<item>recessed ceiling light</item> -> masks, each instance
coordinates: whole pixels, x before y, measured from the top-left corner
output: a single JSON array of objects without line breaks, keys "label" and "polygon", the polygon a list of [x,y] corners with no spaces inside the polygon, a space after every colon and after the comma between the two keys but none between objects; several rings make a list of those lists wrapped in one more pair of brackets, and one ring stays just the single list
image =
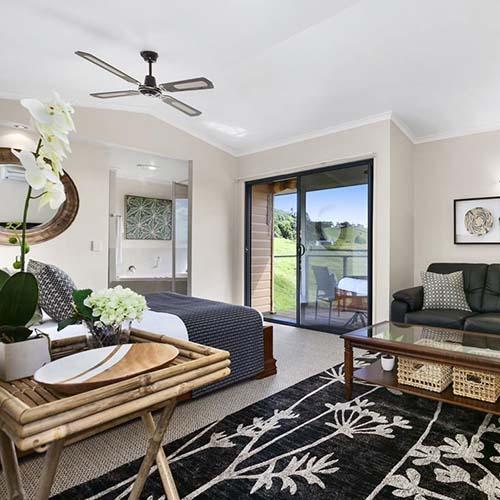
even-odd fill
[{"label": "recessed ceiling light", "polygon": [[28,130],[29,128],[28,126],[20,123],[14,123],[13,126],[13,128],[24,130]]},{"label": "recessed ceiling light", "polygon": [[142,169],[146,169],[149,170],[154,171],[158,170],[158,167],[153,164],[137,164],[137,167]]}]

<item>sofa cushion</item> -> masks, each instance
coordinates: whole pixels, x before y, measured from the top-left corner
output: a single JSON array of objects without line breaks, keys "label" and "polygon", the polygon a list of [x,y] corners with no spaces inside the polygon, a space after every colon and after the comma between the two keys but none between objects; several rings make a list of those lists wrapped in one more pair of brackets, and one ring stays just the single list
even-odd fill
[{"label": "sofa cushion", "polygon": [[465,321],[468,318],[475,315],[477,313],[472,312],[457,310],[432,309],[410,312],[405,315],[405,323],[434,326],[446,328],[463,329]]},{"label": "sofa cushion", "polygon": [[500,312],[500,264],[490,264],[488,268],[484,290],[481,310],[485,313],[494,312]]},{"label": "sofa cushion", "polygon": [[500,313],[484,313],[482,314],[478,314],[472,317],[466,319],[464,327],[465,330],[470,331],[489,333],[496,333],[500,334]]},{"label": "sofa cushion", "polygon": [[423,287],[423,304],[422,309],[449,309],[467,311],[471,311],[465,296],[462,270],[454,273],[444,274],[428,272],[421,272]]},{"label": "sofa cushion", "polygon": [[486,276],[488,268],[487,264],[448,263],[434,263],[429,266],[428,271],[435,273],[447,274],[459,271],[463,272],[464,289],[467,301],[472,311],[482,312],[482,304],[483,292],[486,281]]}]

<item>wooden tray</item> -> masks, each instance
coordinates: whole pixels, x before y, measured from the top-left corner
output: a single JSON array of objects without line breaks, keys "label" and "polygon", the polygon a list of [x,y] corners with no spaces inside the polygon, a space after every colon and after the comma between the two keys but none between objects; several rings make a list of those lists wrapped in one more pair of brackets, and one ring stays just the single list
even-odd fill
[{"label": "wooden tray", "polygon": [[36,382],[63,394],[77,394],[127,379],[144,373],[162,368],[178,356],[179,350],[172,345],[151,342],[146,344],[129,344],[106,347],[85,351],[58,359],[42,367],[35,373],[34,378]]}]

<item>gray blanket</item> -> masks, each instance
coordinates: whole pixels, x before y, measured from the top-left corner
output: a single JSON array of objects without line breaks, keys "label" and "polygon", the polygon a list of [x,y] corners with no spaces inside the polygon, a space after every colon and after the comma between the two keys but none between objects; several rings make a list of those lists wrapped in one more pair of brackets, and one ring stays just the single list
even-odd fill
[{"label": "gray blanket", "polygon": [[153,311],[170,313],[180,317],[186,326],[189,339],[194,342],[229,351],[231,355],[231,374],[226,379],[201,389],[195,391],[194,396],[209,392],[232,383],[253,377],[264,369],[263,325],[261,315],[254,309],[247,307],[239,306],[182,295],[170,292],[160,292],[146,295],[148,305]]}]

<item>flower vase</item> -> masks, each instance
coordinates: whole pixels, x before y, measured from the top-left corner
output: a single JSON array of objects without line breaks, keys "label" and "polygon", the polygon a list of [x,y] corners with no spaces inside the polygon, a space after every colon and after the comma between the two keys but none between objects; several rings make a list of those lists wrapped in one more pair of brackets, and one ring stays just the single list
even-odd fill
[{"label": "flower vase", "polygon": [[128,328],[121,324],[117,325],[111,325],[97,326],[92,322],[85,322],[91,335],[88,338],[87,344],[90,349],[105,347],[109,346],[125,344],[129,342],[130,336],[130,324]]}]

